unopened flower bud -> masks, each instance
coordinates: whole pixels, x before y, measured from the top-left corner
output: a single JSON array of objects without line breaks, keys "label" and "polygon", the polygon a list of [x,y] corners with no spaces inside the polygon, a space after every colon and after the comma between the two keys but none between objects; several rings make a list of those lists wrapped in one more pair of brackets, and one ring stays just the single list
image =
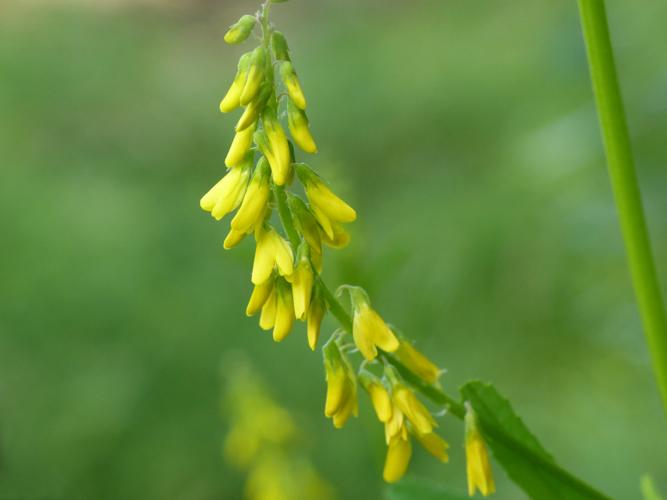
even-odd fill
[{"label": "unopened flower bud", "polygon": [[296,106],[302,110],[306,110],[306,100],[300,85],[298,78],[290,61],[284,61],[280,67],[280,74],[289,96]]},{"label": "unopened flower bud", "polygon": [[290,59],[289,54],[289,50],[286,39],[282,33],[278,31],[273,31],[271,38],[271,43],[274,54],[276,60],[289,61]]},{"label": "unopened flower bud", "polygon": [[245,106],[249,104],[258,94],[260,87],[264,81],[267,60],[266,56],[266,52],[263,46],[259,46],[252,52],[247,80],[240,96],[240,104]]},{"label": "unopened flower bud", "polygon": [[241,43],[247,39],[251,33],[256,23],[256,17],[249,15],[244,15],[233,25],[232,25],[224,36],[224,41],[229,44],[237,44]]},{"label": "unopened flower bud", "polygon": [[249,52],[242,55],[239,61],[236,75],[232,84],[220,104],[220,110],[223,112],[229,112],[240,106],[240,96],[244,89],[248,74],[252,53]]}]

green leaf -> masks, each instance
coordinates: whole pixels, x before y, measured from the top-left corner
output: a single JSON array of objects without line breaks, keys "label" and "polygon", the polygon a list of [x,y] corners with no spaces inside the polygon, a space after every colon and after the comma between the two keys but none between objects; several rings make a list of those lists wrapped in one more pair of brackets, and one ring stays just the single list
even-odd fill
[{"label": "green leaf", "polygon": [[461,493],[457,493],[449,489],[424,479],[411,478],[407,478],[398,483],[387,487],[385,496],[386,500],[469,500],[467,496]]},{"label": "green leaf", "polygon": [[544,448],[516,414],[507,400],[498,393],[492,385],[474,381],[466,384],[460,390],[464,399],[470,403],[478,416],[482,433],[497,460],[505,470],[511,479],[531,497],[546,500],[554,499],[575,500],[606,499],[608,497],[597,491],[557,465],[554,459]]}]

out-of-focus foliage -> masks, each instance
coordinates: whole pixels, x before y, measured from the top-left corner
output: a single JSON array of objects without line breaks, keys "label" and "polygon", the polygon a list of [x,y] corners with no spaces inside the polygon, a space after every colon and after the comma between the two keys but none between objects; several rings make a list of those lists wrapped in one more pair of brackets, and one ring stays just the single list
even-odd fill
[{"label": "out-of-focus foliage", "polygon": [[[13,0],[0,5],[0,353],[0,492],[6,497],[45,498],[237,499],[242,495],[244,476],[220,460],[219,373],[220,355],[235,348],[245,351],[272,385],[271,392],[303,422],[315,465],[345,499],[380,498],[384,443],[369,406],[340,433],[322,415],[324,384],[320,354],[312,354],[298,331],[279,346],[242,315],[250,289],[248,270],[252,249],[248,243],[223,257],[222,232],[197,206],[200,196],[222,172],[232,124],[216,107],[231,78],[237,53],[222,43],[227,26],[253,7],[246,1],[113,5],[109,2],[26,4]],[[604,166],[575,5],[567,2],[315,1],[294,0],[274,7],[274,15],[299,61],[299,78],[310,99],[309,116],[321,152],[314,162],[359,212],[348,251],[327,258],[327,281],[359,283],[369,290],[379,311],[449,370],[442,381],[449,390],[471,377],[492,380],[562,465],[617,498],[636,498],[640,474],[651,473],[659,490],[667,488],[667,436],[632,295]],[[667,7],[659,2],[641,5],[612,0],[608,7],[642,187],[661,276],[667,276],[667,152],[667,52],[663,50]],[[416,450],[410,473],[464,492],[464,462],[461,427],[445,417],[440,428],[451,445],[448,466]],[[497,498],[522,498],[497,467]]]}]

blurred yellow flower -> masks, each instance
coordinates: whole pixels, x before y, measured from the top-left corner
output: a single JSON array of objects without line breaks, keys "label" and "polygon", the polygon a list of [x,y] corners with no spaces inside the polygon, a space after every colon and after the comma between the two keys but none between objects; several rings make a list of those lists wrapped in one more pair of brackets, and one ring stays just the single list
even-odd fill
[{"label": "blurred yellow flower", "polygon": [[414,347],[411,343],[401,339],[399,347],[394,354],[401,363],[411,371],[428,383],[433,384],[437,383],[441,370],[423,354]]},{"label": "blurred yellow flower", "polygon": [[468,492],[470,496],[474,495],[477,489],[485,496],[495,492],[495,486],[487,449],[485,442],[480,432],[476,414],[469,403],[466,403],[465,428],[465,436],[466,464],[468,484]]}]

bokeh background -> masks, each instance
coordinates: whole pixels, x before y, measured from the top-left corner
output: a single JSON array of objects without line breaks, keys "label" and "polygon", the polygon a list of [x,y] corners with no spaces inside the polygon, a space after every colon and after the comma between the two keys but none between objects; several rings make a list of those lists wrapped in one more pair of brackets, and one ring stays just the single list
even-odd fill
[{"label": "bokeh background", "polygon": [[[248,294],[252,247],[249,241],[230,253],[221,249],[226,227],[200,211],[197,200],[221,174],[235,119],[216,110],[243,48],[225,46],[221,38],[229,24],[258,6],[253,1],[5,0],[0,4],[0,499],[240,499],[245,475],[224,464],[220,446],[227,427],[221,400],[229,353],[240,352],[251,360],[273,396],[298,421],[306,454],[343,499],[382,498],[383,436],[363,396],[361,416],[339,432],[323,416],[324,381],[320,355],[308,351],[302,324],[279,346],[243,313]],[[639,498],[639,477],[646,472],[667,492],[667,434],[631,289],[601,149],[575,2],[536,0],[481,1],[293,0],[273,8],[273,20],[287,35],[309,102],[309,116],[321,153],[310,161],[360,213],[349,249],[326,255],[326,279],[332,284],[352,281],[369,289],[377,309],[449,370],[443,382],[451,392],[470,377],[493,381],[562,464],[615,498]],[[658,268],[667,283],[667,37],[667,3],[609,1],[608,7],[621,80]],[[453,446],[448,466],[416,451],[409,475],[463,491],[465,484],[461,425],[445,418],[440,429]],[[524,498],[497,467],[499,499]]]}]

